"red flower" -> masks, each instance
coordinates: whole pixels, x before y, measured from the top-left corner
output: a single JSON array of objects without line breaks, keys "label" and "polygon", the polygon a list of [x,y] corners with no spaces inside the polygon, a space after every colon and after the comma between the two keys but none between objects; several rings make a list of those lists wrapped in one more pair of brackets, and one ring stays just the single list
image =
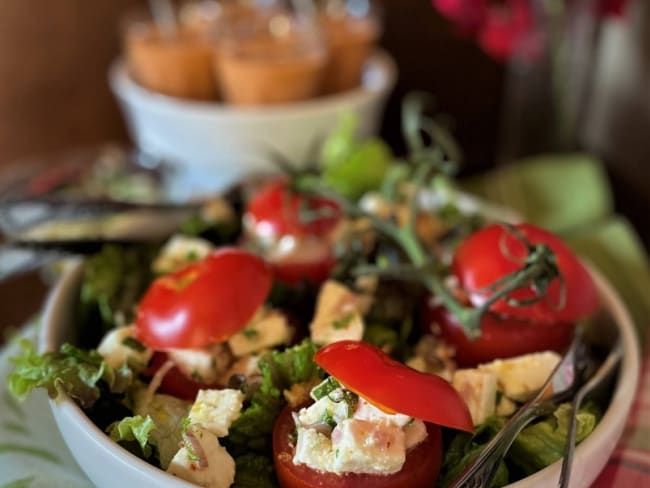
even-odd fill
[{"label": "red flower", "polygon": [[[542,34],[533,12],[532,0],[432,0],[432,4],[440,13],[454,22],[465,35],[475,36],[482,49],[492,57],[499,60],[507,60],[515,50],[526,56],[534,56],[538,53]],[[628,0],[599,0],[596,4],[597,14],[600,16],[623,15]],[[573,0],[566,0],[567,4]]]}]

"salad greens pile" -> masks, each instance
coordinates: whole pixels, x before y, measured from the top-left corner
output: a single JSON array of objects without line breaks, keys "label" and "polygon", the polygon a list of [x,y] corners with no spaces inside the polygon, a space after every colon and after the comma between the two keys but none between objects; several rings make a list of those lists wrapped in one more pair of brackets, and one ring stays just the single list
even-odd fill
[{"label": "salad greens pile", "polygon": [[[391,352],[392,356],[403,361],[412,355],[421,333],[417,323],[423,296],[431,292],[455,314],[469,335],[477,331],[480,318],[490,305],[514,289],[527,284],[543,292],[559,271],[547,248],[534,247],[524,269],[500,282],[484,307],[472,308],[448,291],[441,278],[448,265],[444,260],[444,250],[483,225],[483,217],[461,211],[454,203],[455,187],[451,179],[462,156],[446,129],[431,118],[421,117],[422,99],[408,99],[402,121],[410,152],[406,160],[396,160],[385,143],[378,139],[360,140],[355,136],[356,120],[347,116],[322,146],[322,174],[293,175],[292,186],[306,194],[335,199],[348,215],[368,220],[377,234],[370,251],[363,235],[348,240],[336,250],[337,265],[331,274],[344,285],[356,286],[359,276],[371,275],[377,278],[375,299],[367,313],[363,340]],[[77,345],[63,344],[59,351],[38,354],[29,342],[21,342],[22,354],[12,359],[15,368],[8,378],[8,389],[20,399],[36,388],[45,388],[52,399],[63,393],[74,399],[97,425],[122,446],[153,465],[166,467],[176,452],[187,427],[189,403],[163,394],[140,406],[149,376],[126,366],[112,369],[95,349],[106,332],[131,323],[140,298],[155,277],[151,266],[161,247],[154,245],[108,245],[85,261],[76,320]],[[258,360],[259,378],[253,383],[245,380],[236,386],[245,396],[243,409],[221,441],[236,464],[235,488],[271,488],[279,486],[275,475],[272,438],[275,421],[287,402],[285,392],[296,385],[315,385],[327,376],[312,359],[319,348],[308,339],[264,353]],[[555,462],[563,453],[571,411],[569,405],[561,405],[553,414],[526,427],[517,438],[491,485],[498,488]],[[471,434],[444,431],[443,467],[436,486],[446,487],[501,428],[507,418],[491,416]],[[266,305],[286,310],[294,322],[303,323],[313,316],[318,288],[306,282],[291,285],[275,282]],[[427,188],[443,198],[436,210],[443,230],[434,237],[443,244],[431,251],[417,238],[416,210],[421,189]],[[201,236],[217,245],[236,242],[242,233],[241,215],[225,226],[195,215],[180,230],[184,235]],[[404,223],[394,216],[384,220],[363,208],[360,201],[370,190],[389,200],[396,200],[411,213]],[[597,405],[588,403],[578,414],[578,442],[590,434],[601,416]],[[239,214],[242,195],[236,191],[232,197]],[[143,347],[134,340],[130,347]]]}]

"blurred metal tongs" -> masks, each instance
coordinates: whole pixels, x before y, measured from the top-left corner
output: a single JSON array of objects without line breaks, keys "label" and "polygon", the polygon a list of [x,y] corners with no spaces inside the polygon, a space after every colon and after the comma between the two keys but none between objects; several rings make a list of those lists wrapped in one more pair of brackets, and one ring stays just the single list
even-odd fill
[{"label": "blurred metal tongs", "polygon": [[50,262],[72,255],[94,253],[107,243],[123,244],[153,242],[161,242],[177,230],[183,221],[198,211],[201,205],[197,202],[180,204],[166,203],[136,203],[101,200],[69,200],[39,197],[11,199],[0,202],[0,230],[4,236],[4,243],[0,245],[0,281],[15,274],[30,271]]}]

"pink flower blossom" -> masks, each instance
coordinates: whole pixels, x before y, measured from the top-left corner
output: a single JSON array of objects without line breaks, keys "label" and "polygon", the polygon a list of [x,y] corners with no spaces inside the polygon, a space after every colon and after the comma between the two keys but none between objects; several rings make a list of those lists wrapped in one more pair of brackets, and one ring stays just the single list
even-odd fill
[{"label": "pink flower blossom", "polygon": [[[517,50],[528,56],[533,56],[538,52],[541,39],[540,29],[536,22],[532,4],[534,0],[432,0],[433,6],[443,15],[452,21],[464,35],[475,37],[483,50],[497,60],[506,60]],[[595,0],[594,5],[599,16],[621,16],[624,12],[628,0]],[[566,0],[567,4],[574,0]]]}]

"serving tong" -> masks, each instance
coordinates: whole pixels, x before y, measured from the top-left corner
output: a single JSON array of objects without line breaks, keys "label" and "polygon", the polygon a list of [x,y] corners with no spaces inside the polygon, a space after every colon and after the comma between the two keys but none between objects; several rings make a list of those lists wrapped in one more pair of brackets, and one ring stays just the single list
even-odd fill
[{"label": "serving tong", "polygon": [[46,264],[69,256],[95,253],[105,244],[124,244],[161,242],[175,232],[184,221],[200,209],[201,202],[179,203],[138,203],[102,200],[68,200],[46,197],[9,199],[0,202],[0,226],[6,241],[0,245],[0,281],[15,274],[34,270]]},{"label": "serving tong", "polygon": [[[559,405],[572,399],[571,406],[571,419],[566,442],[558,488],[564,488],[568,486],[575,447],[577,423],[576,416],[585,397],[608,379],[622,358],[622,345],[617,332],[613,344],[605,359],[598,368],[594,368],[594,360],[584,339],[586,324],[578,324],[572,343],[537,395],[519,409],[477,456],[449,486],[449,488],[475,488],[488,487],[495,475],[499,466],[518,434],[533,420],[553,413]],[[554,392],[548,397],[548,391]],[[615,329],[608,321],[609,327]]]}]

